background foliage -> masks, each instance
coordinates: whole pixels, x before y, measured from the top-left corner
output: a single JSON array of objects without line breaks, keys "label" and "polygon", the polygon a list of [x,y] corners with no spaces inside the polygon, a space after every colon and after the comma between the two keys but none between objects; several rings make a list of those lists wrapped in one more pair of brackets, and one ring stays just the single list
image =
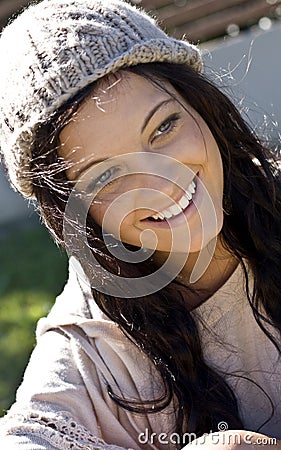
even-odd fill
[{"label": "background foliage", "polygon": [[24,370],[35,342],[35,329],[37,320],[47,314],[53,303],[56,296],[62,289],[67,277],[67,258],[63,251],[57,248],[52,241],[44,227],[39,225],[34,225],[26,229],[0,230],[0,415],[4,414],[14,400],[16,389],[21,381]]}]

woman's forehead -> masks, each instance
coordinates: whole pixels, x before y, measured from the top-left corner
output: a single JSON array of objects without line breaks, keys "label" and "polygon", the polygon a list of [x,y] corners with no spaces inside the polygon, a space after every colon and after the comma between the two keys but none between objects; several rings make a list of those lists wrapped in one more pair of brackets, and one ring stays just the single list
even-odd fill
[{"label": "woman's forehead", "polygon": [[[170,104],[175,103],[176,91],[170,86],[160,88],[150,81],[143,77],[130,72],[123,71],[104,80],[95,86],[90,94],[60,133],[60,139],[61,147],[58,152],[63,158],[74,163],[73,168],[68,174],[70,178],[75,178],[75,173],[79,172],[81,166],[88,160],[94,161],[102,157],[106,159],[116,155],[133,151],[142,151],[142,141],[144,134],[144,128],[149,134],[153,131],[157,121],[163,120],[171,108]],[[148,120],[157,111],[156,119]],[[147,129],[143,126],[148,123]]]},{"label": "woman's forehead", "polygon": [[[90,94],[83,102],[76,113],[72,117],[69,122],[63,129],[60,134],[60,141],[62,145],[66,145],[71,139],[76,146],[79,140],[93,134],[103,141],[102,137],[107,138],[114,135],[114,131],[121,133],[128,123],[133,124],[135,129],[141,128],[141,123],[146,116],[157,104],[170,99],[173,99],[177,92],[170,86],[163,84],[163,88],[157,86],[145,78],[133,73],[122,71],[104,79],[95,86]],[[109,136],[104,135],[105,132],[109,132]]]},{"label": "woman's forehead", "polygon": [[[76,117],[85,112],[85,108],[89,109],[95,112],[96,109],[103,113],[116,113],[123,108],[133,108],[140,112],[148,107],[160,98],[166,98],[177,94],[173,87],[167,82],[160,82],[156,85],[153,81],[142,76],[128,71],[123,70],[101,79],[93,88],[92,92],[82,104],[77,112]],[[105,118],[104,114],[100,114],[101,119]]]}]

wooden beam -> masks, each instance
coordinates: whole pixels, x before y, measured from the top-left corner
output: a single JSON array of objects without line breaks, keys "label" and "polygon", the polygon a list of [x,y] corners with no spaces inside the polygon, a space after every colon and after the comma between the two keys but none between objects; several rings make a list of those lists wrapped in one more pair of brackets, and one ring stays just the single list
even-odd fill
[{"label": "wooden beam", "polygon": [[249,0],[228,0],[227,3],[223,0],[198,0],[195,2],[190,2],[186,5],[181,7],[174,6],[170,6],[158,11],[160,19],[164,23],[167,28],[174,26],[175,22],[179,26],[185,23],[200,19],[217,12],[224,10],[226,11],[232,7],[238,7],[245,3],[249,3]]},{"label": "wooden beam", "polygon": [[222,11],[199,20],[179,27],[175,26],[171,31],[172,35],[180,39],[184,34],[188,39],[194,42],[207,40],[226,33],[226,30],[229,24],[233,23],[241,27],[246,27],[255,23],[258,19],[271,13],[277,6],[281,4],[281,0],[278,1],[274,6],[270,5],[263,0],[256,0],[253,2],[246,2],[243,7],[233,9],[232,13],[228,10]]},{"label": "wooden beam", "polygon": [[[139,5],[144,8],[148,10],[156,10],[156,9],[164,7],[168,5],[175,8],[176,6],[174,1],[168,0],[142,0],[140,3],[138,2]],[[131,0],[132,2],[133,3],[134,3],[133,0]]]}]

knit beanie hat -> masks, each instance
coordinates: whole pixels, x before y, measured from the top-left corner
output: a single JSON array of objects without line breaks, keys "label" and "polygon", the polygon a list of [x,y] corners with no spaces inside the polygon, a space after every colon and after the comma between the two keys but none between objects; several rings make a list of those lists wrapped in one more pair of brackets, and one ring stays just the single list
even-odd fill
[{"label": "knit beanie hat", "polygon": [[32,197],[33,191],[31,178],[29,173],[32,144],[38,125],[51,117],[61,105],[90,83],[123,67],[152,62],[165,62],[187,64],[191,66],[197,71],[201,71],[202,63],[199,50],[188,42],[177,40],[167,36],[156,24],[154,20],[141,10],[121,0],[45,0],[30,6],[10,24],[4,30],[0,39],[0,146],[12,185],[18,191],[26,197]]}]

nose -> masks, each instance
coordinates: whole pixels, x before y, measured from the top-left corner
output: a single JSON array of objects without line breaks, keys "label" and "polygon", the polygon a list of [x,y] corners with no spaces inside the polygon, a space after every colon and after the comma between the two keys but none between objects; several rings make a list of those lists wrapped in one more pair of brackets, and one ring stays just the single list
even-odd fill
[{"label": "nose", "polygon": [[156,201],[159,201],[159,193],[163,194],[170,197],[174,195],[175,191],[177,188],[175,184],[166,177],[162,177],[156,174],[151,173],[147,174],[138,174],[135,179],[135,184],[136,188],[135,197],[137,201],[141,201],[149,199],[154,205]]},{"label": "nose", "polygon": [[135,197],[137,203],[144,203],[155,207],[160,201],[160,205],[170,203],[169,199],[177,200],[194,177],[194,174],[191,169],[175,159],[162,154],[157,154],[145,153],[138,156],[137,169],[134,178],[134,187],[136,188]]}]

